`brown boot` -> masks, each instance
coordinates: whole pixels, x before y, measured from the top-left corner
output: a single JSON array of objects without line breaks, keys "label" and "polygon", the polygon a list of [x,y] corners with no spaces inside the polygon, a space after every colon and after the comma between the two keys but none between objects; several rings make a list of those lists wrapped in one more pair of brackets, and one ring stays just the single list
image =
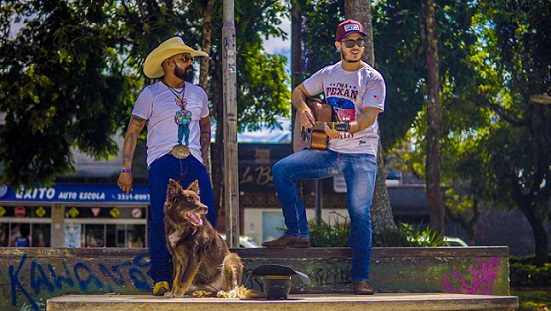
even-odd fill
[{"label": "brown boot", "polygon": [[267,248],[271,248],[280,249],[288,247],[293,248],[308,248],[309,246],[309,238],[298,238],[289,236],[284,234],[284,235],[279,238],[275,240],[269,241],[267,241],[261,244],[263,246]]},{"label": "brown boot", "polygon": [[353,282],[354,290],[354,294],[357,295],[372,295],[374,294],[374,290],[373,288],[368,281],[362,280],[357,280]]}]

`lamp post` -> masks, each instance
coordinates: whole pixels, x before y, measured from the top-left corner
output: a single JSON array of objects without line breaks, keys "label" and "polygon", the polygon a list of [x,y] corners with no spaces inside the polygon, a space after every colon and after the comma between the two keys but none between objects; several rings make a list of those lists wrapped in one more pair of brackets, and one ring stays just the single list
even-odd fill
[{"label": "lamp post", "polygon": [[533,102],[541,104],[551,104],[551,95],[550,97],[547,93],[544,93],[540,94],[534,94],[529,96],[530,100]]}]

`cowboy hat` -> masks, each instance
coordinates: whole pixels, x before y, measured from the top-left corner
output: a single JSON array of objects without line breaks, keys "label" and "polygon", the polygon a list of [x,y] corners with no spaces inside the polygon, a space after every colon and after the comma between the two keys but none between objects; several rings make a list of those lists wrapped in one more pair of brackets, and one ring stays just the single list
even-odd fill
[{"label": "cowboy hat", "polygon": [[203,56],[208,57],[207,53],[203,51],[198,51],[193,49],[185,44],[183,40],[179,37],[173,37],[163,42],[148,55],[145,61],[143,70],[146,76],[150,78],[158,78],[164,75],[161,65],[164,60],[175,55],[183,53],[189,53],[191,56],[196,57]]}]

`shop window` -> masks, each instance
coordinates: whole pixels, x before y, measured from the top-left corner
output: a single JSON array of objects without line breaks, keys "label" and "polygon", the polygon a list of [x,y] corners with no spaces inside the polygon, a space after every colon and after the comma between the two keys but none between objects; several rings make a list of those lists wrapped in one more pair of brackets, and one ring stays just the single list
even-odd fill
[{"label": "shop window", "polygon": [[137,224],[128,227],[127,235],[128,247],[136,248],[145,247],[146,247],[145,243],[146,239],[146,226],[144,225],[137,225]]},{"label": "shop window", "polygon": [[84,224],[84,230],[85,234],[83,235],[84,240],[81,244],[85,247],[105,247],[105,225],[101,224]]},{"label": "shop window", "polygon": [[9,223],[0,223],[0,247],[8,247],[10,243],[9,242],[10,237],[9,230]]},{"label": "shop window", "polygon": [[51,245],[50,235],[51,231],[51,225],[49,224],[32,224],[31,230],[32,234],[31,242],[33,247],[50,247]]}]

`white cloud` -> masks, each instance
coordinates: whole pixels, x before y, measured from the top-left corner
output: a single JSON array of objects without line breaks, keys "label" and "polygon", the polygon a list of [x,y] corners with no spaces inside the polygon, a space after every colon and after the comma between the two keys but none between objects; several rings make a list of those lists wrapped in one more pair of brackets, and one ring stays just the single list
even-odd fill
[{"label": "white cloud", "polygon": [[287,35],[286,41],[281,38],[270,37],[269,39],[264,42],[264,47],[268,53],[273,54],[278,54],[286,56],[289,60],[290,56],[291,43],[290,39],[291,31],[291,24],[290,20],[285,18],[286,19],[282,19],[282,23],[280,27]]}]

